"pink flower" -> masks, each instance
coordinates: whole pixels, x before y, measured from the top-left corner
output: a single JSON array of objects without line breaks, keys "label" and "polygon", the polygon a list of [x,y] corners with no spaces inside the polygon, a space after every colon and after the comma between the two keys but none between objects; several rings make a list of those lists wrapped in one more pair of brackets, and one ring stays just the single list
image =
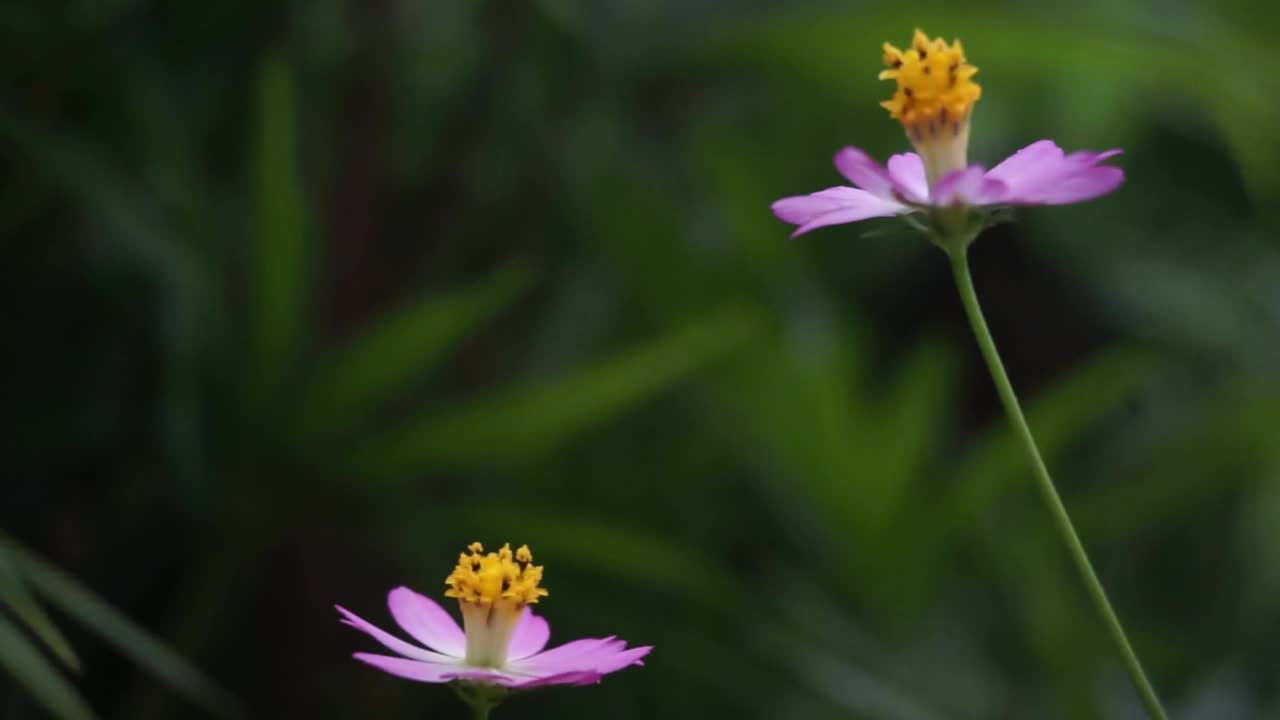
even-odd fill
[{"label": "pink flower", "polygon": [[484,549],[476,542],[460,557],[458,566],[445,582],[451,587],[445,594],[459,599],[466,628],[465,632],[445,609],[430,599],[403,586],[390,591],[387,605],[397,624],[420,645],[400,639],[337,605],[342,622],[373,637],[396,655],[355,652],[354,658],[391,674],[420,682],[443,683],[456,681],[514,689],[527,689],[558,684],[581,685],[599,682],[603,676],[633,665],[640,665],[652,647],[630,647],[613,637],[576,640],[545,651],[550,635],[549,623],[528,607],[547,592],[539,586],[543,568],[531,565],[532,554],[523,546],[514,555],[506,545],[497,553],[482,554]]},{"label": "pink flower", "polygon": [[924,162],[915,152],[891,156],[886,169],[860,149],[848,146],[835,155],[835,167],[857,187],[838,186],[808,195],[784,198],[771,205],[776,217],[799,226],[791,236],[795,237],[821,227],[923,211],[933,208],[1071,204],[1088,200],[1113,192],[1125,180],[1122,169],[1098,164],[1121,151],[1066,153],[1051,140],[1042,140],[1025,147],[988,171],[978,164],[950,171],[931,187],[927,181]]},{"label": "pink flower", "polygon": [[941,243],[957,239],[966,244],[990,220],[985,209],[1024,205],[1054,205],[1081,202],[1112,192],[1125,180],[1122,169],[1099,164],[1121,151],[1066,153],[1049,139],[1032,143],[989,170],[966,162],[972,110],[981,96],[981,87],[972,80],[979,70],[968,62],[959,40],[951,44],[916,31],[911,45],[905,52],[885,42],[883,79],[896,81],[895,96],[881,103],[903,126],[917,152],[893,155],[885,168],[859,148],[847,147],[835,154],[835,166],[855,187],[841,186],[806,195],[783,198],[771,205],[776,217],[798,226],[792,237],[826,226],[872,218],[921,213],[924,221],[911,220]]}]

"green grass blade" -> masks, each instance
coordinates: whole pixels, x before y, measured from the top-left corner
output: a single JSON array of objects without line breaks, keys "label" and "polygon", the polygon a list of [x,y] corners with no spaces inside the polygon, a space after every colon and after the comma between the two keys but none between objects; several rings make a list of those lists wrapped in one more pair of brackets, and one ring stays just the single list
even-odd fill
[{"label": "green grass blade", "polygon": [[264,64],[260,80],[259,110],[255,164],[255,185],[257,208],[257,255],[252,269],[255,299],[251,321],[255,327],[256,376],[260,389],[272,395],[291,370],[302,339],[304,318],[305,280],[307,269],[303,200],[297,169],[296,142],[296,101],[292,69],[283,59],[273,57]]},{"label": "green grass blade", "polygon": [[512,266],[502,270],[481,284],[460,289],[441,297],[423,298],[379,323],[348,347],[338,352],[318,369],[303,399],[305,427],[301,432],[303,442],[318,440],[317,435],[343,431],[360,422],[379,403],[435,369],[467,334],[507,306],[529,286],[533,275],[523,266]]},{"label": "green grass blade", "polygon": [[60,720],[90,720],[96,716],[80,697],[77,691],[57,669],[4,615],[0,615],[0,664],[52,715]]},{"label": "green grass blade", "polygon": [[449,412],[436,412],[396,430],[379,435],[355,451],[352,472],[366,478],[402,477],[435,466],[489,465],[516,462],[559,445],[586,428],[604,423],[755,334],[761,327],[757,315],[740,308],[728,308],[709,315],[645,347],[629,351],[603,365],[568,378],[510,391]]},{"label": "green grass blade", "polygon": [[876,450],[860,459],[862,477],[873,478],[859,494],[859,502],[865,505],[858,516],[873,532],[895,533],[887,526],[904,521],[913,511],[911,499],[917,488],[912,485],[927,477],[927,467],[941,438],[954,387],[951,357],[930,342],[914,350],[906,359],[902,369],[893,377],[887,379],[886,391],[875,402],[871,417],[865,421],[865,431]]},{"label": "green grass blade", "polygon": [[105,640],[183,696],[218,717],[233,718],[241,715],[235,700],[202,673],[166,645],[154,639],[145,631],[69,575],[46,561],[0,537],[0,550],[7,551],[20,572],[43,597]]},{"label": "green grass blade", "polygon": [[67,668],[80,671],[80,661],[70,644],[41,606],[30,593],[17,570],[6,554],[0,551],[0,601],[7,605],[10,609]]}]

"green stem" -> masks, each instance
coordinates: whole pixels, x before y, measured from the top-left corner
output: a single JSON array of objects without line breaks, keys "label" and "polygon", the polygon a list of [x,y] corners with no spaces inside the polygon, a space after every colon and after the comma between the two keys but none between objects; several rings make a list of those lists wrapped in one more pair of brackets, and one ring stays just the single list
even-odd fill
[{"label": "green stem", "polygon": [[492,685],[476,684],[464,682],[454,682],[449,685],[462,701],[471,708],[473,720],[488,720],[491,710],[500,703],[507,693],[506,689]]},{"label": "green stem", "polygon": [[1142,665],[1131,645],[1121,624],[1091,563],[1045,465],[1005,370],[981,310],[969,271],[967,259],[967,242],[948,250],[951,259],[954,278],[978,345],[988,368],[1003,406],[1032,464],[1038,484],[1063,542],[1072,558],[1095,608],[1123,659],[1130,677],[1150,717],[1154,720],[1167,720],[1167,715],[1154,689],[1147,678]]}]

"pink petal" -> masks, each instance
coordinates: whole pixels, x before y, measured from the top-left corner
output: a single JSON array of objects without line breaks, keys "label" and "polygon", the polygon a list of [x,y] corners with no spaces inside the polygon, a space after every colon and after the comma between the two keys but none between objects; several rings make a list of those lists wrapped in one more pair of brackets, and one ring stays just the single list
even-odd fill
[{"label": "pink petal", "polygon": [[633,665],[644,665],[642,659],[652,651],[652,646],[643,646],[628,649],[608,657],[599,659],[594,669],[604,674],[611,673]]},{"label": "pink petal", "polygon": [[398,587],[388,594],[388,606],[394,619],[410,635],[425,645],[447,655],[458,657],[466,656],[466,644],[464,632],[448,612],[432,600],[405,587]]},{"label": "pink petal", "polygon": [[602,673],[589,671],[572,671],[528,680],[512,685],[512,687],[523,689],[531,689],[545,686],[561,684],[576,685],[585,685],[598,683],[604,677]]},{"label": "pink petal", "polygon": [[834,163],[837,169],[856,186],[878,197],[893,200],[894,183],[886,169],[863,150],[850,146],[839,151],[834,158]]},{"label": "pink petal", "polygon": [[772,207],[777,217],[792,224],[802,224],[820,215],[847,207],[858,199],[866,196],[866,192],[852,188],[840,186],[806,195],[785,198],[774,203]]},{"label": "pink petal", "polygon": [[576,640],[526,658],[508,663],[514,671],[542,675],[548,670],[557,671],[565,663],[575,663],[582,659],[604,652],[615,652],[625,646],[625,642],[611,638],[585,639]]},{"label": "pink petal", "polygon": [[1043,140],[1024,148],[992,169],[986,176],[990,179],[1001,180],[1007,187],[1002,202],[1019,205],[1064,204],[1092,199],[1115,190],[1124,180],[1123,170],[1097,164],[1120,153],[1116,149],[1100,152],[1083,151],[1066,155],[1053,141]]},{"label": "pink petal", "polygon": [[423,662],[390,656],[365,653],[355,653],[354,658],[390,674],[409,679],[424,682],[446,683],[458,680],[492,684],[513,688],[529,688],[552,684],[586,684],[599,681],[600,673],[580,672],[541,676],[519,675],[488,668],[476,668],[456,662],[452,663]]},{"label": "pink petal", "polygon": [[404,641],[382,630],[340,606],[335,606],[345,619],[341,622],[368,634],[389,649],[406,657],[428,662],[445,663],[452,662],[455,658],[424,649]]},{"label": "pink petal", "polygon": [[420,661],[390,656],[365,653],[357,653],[352,656],[356,659],[393,675],[422,682],[448,682],[459,672],[459,665]]},{"label": "pink petal", "polygon": [[938,206],[971,205],[980,205],[999,202],[1007,192],[1004,183],[996,179],[989,178],[982,166],[974,165],[953,171],[942,177],[932,191],[931,203]]},{"label": "pink petal", "polygon": [[1098,166],[1082,169],[1070,174],[1036,193],[1010,198],[1009,202],[1022,205],[1035,204],[1048,205],[1069,204],[1091,200],[1114,191],[1123,183],[1125,175],[1122,169],[1109,166]]},{"label": "pink petal", "polygon": [[448,680],[462,680],[500,685],[506,687],[518,687],[522,682],[527,682],[528,678],[515,675],[488,668],[469,668],[456,669],[444,677]]},{"label": "pink petal", "polygon": [[528,657],[542,651],[549,640],[550,634],[549,624],[544,618],[533,613],[531,607],[526,606],[523,614],[513,632],[508,649],[508,659],[516,660]]},{"label": "pink petal", "polygon": [[927,176],[923,160],[916,153],[903,153],[892,156],[888,162],[888,172],[897,189],[908,201],[916,203],[927,203],[929,196],[929,190]]},{"label": "pink petal", "polygon": [[1041,181],[1046,171],[1056,167],[1065,154],[1052,140],[1040,140],[1021,149],[988,171],[988,177],[1004,182],[1010,189],[1016,191],[1020,186],[1035,184]]},{"label": "pink petal", "polygon": [[491,684],[516,689],[529,689],[558,684],[581,685],[598,683],[603,676],[602,673],[591,671],[571,671],[539,676],[522,675],[484,668],[455,668],[439,675],[439,681],[447,682],[457,680]]},{"label": "pink petal", "polygon": [[899,202],[878,197],[864,190],[846,187],[836,187],[808,195],[789,197],[776,201],[772,206],[775,215],[786,222],[799,225],[792,238],[818,228],[830,225],[854,222],[874,217],[891,216],[909,209]]},{"label": "pink petal", "polygon": [[651,651],[652,647],[627,648],[624,641],[607,638],[575,641],[521,661],[509,663],[509,669],[514,672],[542,676],[547,676],[578,671],[589,671],[604,675],[635,664],[642,664],[640,660]]}]

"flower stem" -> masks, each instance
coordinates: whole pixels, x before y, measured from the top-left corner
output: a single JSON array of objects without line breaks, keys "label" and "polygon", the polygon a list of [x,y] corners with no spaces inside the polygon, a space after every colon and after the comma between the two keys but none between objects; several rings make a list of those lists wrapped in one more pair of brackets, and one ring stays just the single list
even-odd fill
[{"label": "flower stem", "polygon": [[1091,563],[1045,465],[1005,370],[979,304],[967,263],[967,242],[949,250],[954,278],[977,343],[996,387],[997,393],[1023,447],[1031,461],[1036,479],[1062,540],[1071,556],[1095,608],[1123,659],[1130,677],[1150,717],[1154,720],[1167,720],[1167,715],[1154,689],[1147,678],[1140,660],[1131,645],[1121,624]]},{"label": "flower stem", "polygon": [[487,720],[493,708],[499,705],[508,693],[506,689],[499,686],[481,683],[475,683],[464,681],[456,681],[449,684],[451,688],[460,699],[471,709],[474,720]]}]

